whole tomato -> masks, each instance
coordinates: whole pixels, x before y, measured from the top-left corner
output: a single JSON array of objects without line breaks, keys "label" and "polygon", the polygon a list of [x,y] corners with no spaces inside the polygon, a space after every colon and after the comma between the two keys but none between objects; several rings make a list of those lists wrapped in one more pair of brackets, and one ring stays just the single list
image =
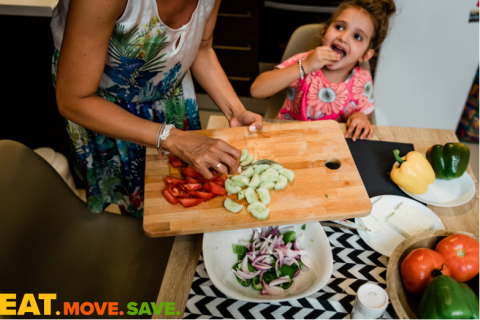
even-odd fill
[{"label": "whole tomato", "polygon": [[403,284],[410,293],[420,297],[422,295],[430,281],[436,276],[441,274],[449,276],[451,275],[451,270],[447,264],[445,258],[440,254],[432,249],[420,248],[414,250],[408,254],[401,264],[401,275]]},{"label": "whole tomato", "polygon": [[479,242],[468,236],[460,234],[456,234],[448,237],[439,242],[435,250],[443,256],[451,269],[452,273],[451,277],[459,282],[463,282],[473,279],[479,272]]}]

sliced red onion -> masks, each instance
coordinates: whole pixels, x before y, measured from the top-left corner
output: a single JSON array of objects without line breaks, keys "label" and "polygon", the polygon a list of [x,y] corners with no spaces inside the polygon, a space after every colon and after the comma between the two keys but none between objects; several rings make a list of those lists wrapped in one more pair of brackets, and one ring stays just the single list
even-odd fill
[{"label": "sliced red onion", "polygon": [[274,228],[269,232],[268,236],[269,235],[277,235],[278,230],[278,226]]},{"label": "sliced red onion", "polygon": [[285,232],[295,231],[295,227],[293,226],[290,226],[283,228],[279,230],[279,233],[282,234],[287,233]]},{"label": "sliced red onion", "polygon": [[301,261],[304,265],[305,266],[310,269],[311,267],[311,265],[309,260],[308,257],[307,259],[305,255],[301,255]]},{"label": "sliced red onion", "polygon": [[280,260],[280,267],[283,267],[284,260],[284,256],[282,251],[280,250],[276,250],[276,251],[278,254],[278,260]]},{"label": "sliced red onion", "polygon": [[254,257],[260,253],[260,251],[254,251],[252,252],[247,252],[246,254],[247,256],[251,256],[252,258]]},{"label": "sliced red onion", "polygon": [[289,257],[285,257],[284,259],[284,263],[289,266],[290,266],[295,263],[298,267],[299,265],[299,264],[297,260],[293,258]]},{"label": "sliced red onion", "polygon": [[256,264],[254,267],[258,270],[262,271],[266,271],[270,269],[271,269],[271,265],[261,264]]},{"label": "sliced red onion", "polygon": [[275,269],[277,276],[278,278],[279,276],[278,269],[278,265],[280,260],[277,260],[275,264]]},{"label": "sliced red onion", "polygon": [[298,238],[296,238],[293,244],[293,247],[295,250],[299,250],[298,245]]},{"label": "sliced red onion", "polygon": [[238,268],[237,271],[236,269],[237,273],[237,274],[241,276],[242,278],[247,279],[252,279],[257,276],[257,275],[261,272],[259,271],[252,273],[248,273],[248,274],[239,270]]},{"label": "sliced red onion", "polygon": [[292,244],[290,241],[286,246],[286,248],[291,249],[292,245]]},{"label": "sliced red onion", "polygon": [[232,272],[239,278],[244,282],[247,280],[245,279],[241,276],[239,275],[237,271],[232,269]]},{"label": "sliced red onion", "polygon": [[260,277],[259,278],[261,282],[262,280],[262,278],[265,271],[261,271],[260,273]]},{"label": "sliced red onion", "polygon": [[247,274],[251,272],[249,271],[248,266],[248,256],[245,256],[243,260],[242,261],[242,266],[241,264],[242,270],[243,272]]},{"label": "sliced red onion", "polygon": [[263,263],[270,264],[273,262],[273,258],[271,256],[267,256],[263,261]]},{"label": "sliced red onion", "polygon": [[289,283],[291,281],[289,277],[287,276],[283,276],[285,277],[282,277],[278,279],[272,280],[269,285],[272,286],[276,286],[283,283]]},{"label": "sliced red onion", "polygon": [[297,271],[294,276],[293,278],[295,278],[300,275],[302,269],[301,269],[297,270]]},{"label": "sliced red onion", "polygon": [[286,291],[282,288],[278,287],[272,287],[265,283],[265,281],[262,281],[262,285],[264,289],[268,294],[273,296],[278,295],[280,295],[284,293]]},{"label": "sliced red onion", "polygon": [[263,295],[268,295],[268,293],[264,290],[262,290],[260,294]]}]

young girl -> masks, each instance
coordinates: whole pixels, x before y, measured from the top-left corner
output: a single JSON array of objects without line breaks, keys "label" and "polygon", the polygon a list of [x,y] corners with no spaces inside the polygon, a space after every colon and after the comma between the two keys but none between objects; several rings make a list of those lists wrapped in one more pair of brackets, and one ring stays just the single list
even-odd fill
[{"label": "young girl", "polygon": [[374,110],[372,80],[370,75],[360,64],[372,58],[384,40],[388,30],[389,18],[395,11],[395,5],[393,0],[350,0],[341,4],[338,9],[325,24],[321,32],[322,45],[308,52],[295,55],[276,67],[273,71],[266,72],[260,75],[251,86],[251,96],[258,98],[265,98],[271,96],[288,86],[285,102],[276,119],[308,120],[336,120],[340,122],[346,122],[347,130],[346,137],[352,135],[352,139],[371,137],[373,133],[373,129],[370,123],[370,113]]}]

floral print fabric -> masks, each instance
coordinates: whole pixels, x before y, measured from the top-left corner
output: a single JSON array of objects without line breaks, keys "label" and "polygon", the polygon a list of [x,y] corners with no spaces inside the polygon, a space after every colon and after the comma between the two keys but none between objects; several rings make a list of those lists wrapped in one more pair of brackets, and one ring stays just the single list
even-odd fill
[{"label": "floral print fabric", "polygon": [[[101,97],[137,116],[154,122],[174,124],[176,128],[184,130],[197,130],[201,128],[193,84],[189,69],[196,56],[206,21],[213,7],[214,0],[200,0],[190,22],[179,29],[173,30],[161,22],[157,14],[156,0],[139,1],[129,0],[124,13],[115,26],[111,38],[104,70],[97,93]],[[143,210],[145,162],[145,147],[105,136],[87,129],[69,120],[64,120],[71,140],[71,148],[75,161],[74,169],[85,183],[88,207],[92,212],[99,213],[112,203],[120,205],[135,217],[143,218]],[[52,61],[52,82],[56,82],[57,67],[66,16],[68,11],[69,0],[61,0],[54,12],[51,25],[56,49]]]},{"label": "floral print fabric", "polygon": [[[371,76],[365,69],[358,67],[353,69],[349,77],[343,82],[338,84],[330,83],[323,75],[321,70],[307,74],[303,80],[298,80],[291,84],[287,89],[287,95],[283,106],[276,118],[281,119],[301,120],[305,121],[314,120],[335,120],[341,122],[346,121],[350,115],[356,112],[362,112],[367,115],[374,110],[373,89]],[[300,60],[306,59],[312,51],[295,55],[276,67],[279,69],[287,67],[296,63]]]}]

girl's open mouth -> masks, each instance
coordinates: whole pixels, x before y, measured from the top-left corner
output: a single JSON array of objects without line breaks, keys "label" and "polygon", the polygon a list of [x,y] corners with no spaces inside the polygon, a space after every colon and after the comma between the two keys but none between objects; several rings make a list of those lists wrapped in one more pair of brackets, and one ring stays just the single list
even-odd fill
[{"label": "girl's open mouth", "polygon": [[346,51],[341,48],[337,46],[333,45],[331,47],[333,51],[339,54],[340,55],[340,59],[343,59],[346,55]]}]

